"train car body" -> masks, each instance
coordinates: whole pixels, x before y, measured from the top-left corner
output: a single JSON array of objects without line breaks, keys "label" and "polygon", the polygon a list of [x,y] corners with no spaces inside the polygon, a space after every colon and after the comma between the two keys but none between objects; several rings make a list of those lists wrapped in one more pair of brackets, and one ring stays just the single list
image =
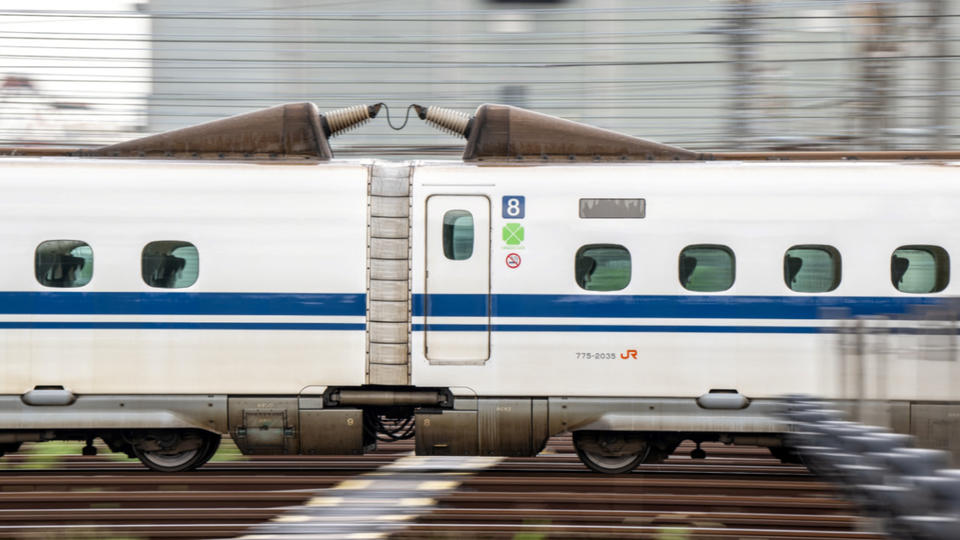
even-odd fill
[{"label": "train car body", "polygon": [[[902,246],[938,246],[950,254],[960,248],[953,232],[960,223],[954,165],[866,163],[703,163],[588,166],[494,167],[426,165],[414,174],[414,326],[415,331],[413,382],[419,385],[445,385],[461,376],[480,395],[698,396],[713,389],[735,389],[753,398],[772,398],[792,393],[810,393],[829,398],[846,398],[836,384],[834,331],[853,316],[902,314],[956,294],[955,281],[933,294],[902,293],[891,280],[891,255]],[[483,214],[477,226],[492,230],[489,257],[477,242],[477,261],[447,261],[430,253],[430,235],[442,235],[431,208],[434,202],[450,210],[475,205]],[[784,280],[784,256],[792,246],[830,246],[837,251],[838,284],[828,292],[794,292]],[[735,277],[729,287],[715,293],[687,290],[679,278],[681,251],[692,246],[723,246],[734,256]],[[632,263],[622,287],[612,291],[587,291],[576,282],[576,253],[589,245],[622,245]],[[951,371],[941,371],[934,381],[904,376],[888,389],[891,399],[957,400],[959,391],[946,383],[957,380]],[[582,201],[643,201],[643,217],[588,218],[580,216]],[[430,262],[459,268],[432,292]],[[523,200],[524,218],[506,215],[511,200]],[[473,292],[490,286],[490,311],[485,311],[483,295]],[[507,236],[512,223],[523,229],[522,241]],[[430,356],[433,340],[451,352]],[[437,294],[435,315],[423,307]],[[477,275],[459,269],[477,264]],[[465,326],[484,338],[471,340]],[[517,264],[507,259],[510,253],[519,255]],[[466,284],[465,273],[478,282]]]},{"label": "train car body", "polygon": [[[298,394],[307,381],[338,385],[362,385],[365,370],[356,360],[364,352],[365,278],[362,272],[344,272],[343,267],[362,268],[365,260],[366,170],[360,166],[280,166],[131,162],[70,160],[48,163],[11,160],[4,162],[0,259],[28,261],[26,266],[3,272],[3,361],[0,393],[19,394],[35,386],[63,386],[78,394]],[[197,247],[199,270],[196,281],[186,288],[159,288],[145,283],[140,266],[145,246],[156,241],[185,241]],[[82,286],[48,287],[38,281],[34,263],[39,244],[53,240],[78,240],[92,249],[92,278]],[[131,274],[122,262],[135,264]]]},{"label": "train car body", "polygon": [[[432,162],[256,162],[9,157],[0,161],[0,443],[8,452],[24,441],[99,437],[157,470],[181,470],[201,465],[227,433],[245,453],[360,453],[375,443],[378,431],[401,437],[385,418],[415,429],[420,454],[536,455],[550,435],[572,430],[583,460],[597,471],[620,472],[664,457],[684,438],[779,446],[786,427],[776,416],[777,398],[796,393],[848,398],[838,378],[837,330],[853,317],[906,314],[955,299],[959,285],[949,278],[949,254],[960,253],[960,192],[953,163],[627,163],[547,165]],[[871,396],[909,407],[960,402],[956,361],[912,358],[889,366],[890,377]],[[911,271],[932,283],[929,292],[904,291],[894,268],[910,252],[920,258]],[[829,283],[820,293],[797,289],[792,280],[817,264],[829,266]],[[193,273],[185,283],[158,279],[157,275]],[[710,265],[728,268],[711,278]]]}]

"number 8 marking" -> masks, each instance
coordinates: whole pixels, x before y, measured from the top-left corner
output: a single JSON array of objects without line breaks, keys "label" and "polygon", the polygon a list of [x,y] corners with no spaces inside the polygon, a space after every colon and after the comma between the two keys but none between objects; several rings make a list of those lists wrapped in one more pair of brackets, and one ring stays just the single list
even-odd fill
[{"label": "number 8 marking", "polygon": [[523,219],[525,216],[525,197],[512,195],[513,196],[504,196],[502,200],[502,217],[506,219]]}]

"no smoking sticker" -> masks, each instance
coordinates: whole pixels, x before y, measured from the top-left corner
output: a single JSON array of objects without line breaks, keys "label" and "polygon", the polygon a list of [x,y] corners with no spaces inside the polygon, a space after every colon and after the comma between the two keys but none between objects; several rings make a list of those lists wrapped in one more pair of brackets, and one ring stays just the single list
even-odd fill
[{"label": "no smoking sticker", "polygon": [[519,267],[521,263],[521,258],[519,254],[515,253],[509,253],[506,258],[506,264],[508,268],[514,269]]}]

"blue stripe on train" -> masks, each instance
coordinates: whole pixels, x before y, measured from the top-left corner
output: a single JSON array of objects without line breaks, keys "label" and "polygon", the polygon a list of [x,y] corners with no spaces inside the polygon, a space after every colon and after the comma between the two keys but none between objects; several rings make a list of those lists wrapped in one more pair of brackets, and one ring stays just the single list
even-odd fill
[{"label": "blue stripe on train", "polygon": [[[497,294],[489,297],[492,317],[575,318],[781,319],[808,320],[876,315],[903,315],[918,307],[948,305],[957,299],[930,297],[746,296],[616,295],[579,294],[572,295]],[[174,292],[148,293],[52,291],[48,292],[0,292],[0,314],[47,315],[235,315],[258,316],[365,316],[367,298],[362,294],[228,293],[184,293]],[[260,322],[225,323],[183,322],[17,322],[0,323],[0,328],[118,328],[363,330],[363,323],[282,323]],[[727,332],[804,333],[820,331],[814,326],[766,327],[758,326],[613,325],[595,326],[589,325],[500,324],[492,326],[494,331],[669,332]],[[488,311],[486,295],[430,295],[430,316],[483,317]],[[486,325],[430,325],[435,330],[484,330]],[[413,295],[412,311],[415,316],[424,316],[424,294]],[[424,325],[414,325],[414,330],[422,330]]]},{"label": "blue stripe on train", "polygon": [[238,323],[216,322],[101,322],[40,321],[0,322],[0,329],[119,329],[126,330],[149,329],[192,330],[300,330],[307,331],[330,330],[361,331],[365,329],[365,324],[361,323]]},{"label": "blue stripe on train", "polygon": [[200,315],[299,316],[364,316],[366,312],[366,298],[363,294],[240,293],[129,292],[44,291],[40,292],[0,292],[0,314],[75,315]]},{"label": "blue stripe on train", "polygon": [[[489,328],[494,332],[603,332],[626,333],[650,333],[654,332],[673,333],[752,333],[775,334],[808,334],[828,332],[832,329],[828,327],[806,326],[706,326],[684,325],[581,325],[515,324],[511,325],[495,324]],[[412,324],[412,331],[487,331],[487,325],[455,324]]]},{"label": "blue stripe on train", "polygon": [[[805,320],[880,315],[903,315],[918,307],[944,305],[954,299],[930,297],[775,296],[681,295],[606,295],[494,294],[489,296],[492,317],[634,318],[758,319],[798,319]],[[482,317],[488,314],[487,295],[477,294],[429,294],[429,317]],[[425,294],[415,294],[412,300],[413,316],[425,316]]]}]

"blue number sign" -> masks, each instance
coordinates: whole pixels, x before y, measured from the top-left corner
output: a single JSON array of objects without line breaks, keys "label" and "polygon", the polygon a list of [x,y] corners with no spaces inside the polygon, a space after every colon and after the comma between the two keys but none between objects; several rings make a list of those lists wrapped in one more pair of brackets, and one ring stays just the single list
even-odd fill
[{"label": "blue number sign", "polygon": [[525,196],[504,196],[502,200],[502,217],[505,219],[520,219],[525,217]]}]

